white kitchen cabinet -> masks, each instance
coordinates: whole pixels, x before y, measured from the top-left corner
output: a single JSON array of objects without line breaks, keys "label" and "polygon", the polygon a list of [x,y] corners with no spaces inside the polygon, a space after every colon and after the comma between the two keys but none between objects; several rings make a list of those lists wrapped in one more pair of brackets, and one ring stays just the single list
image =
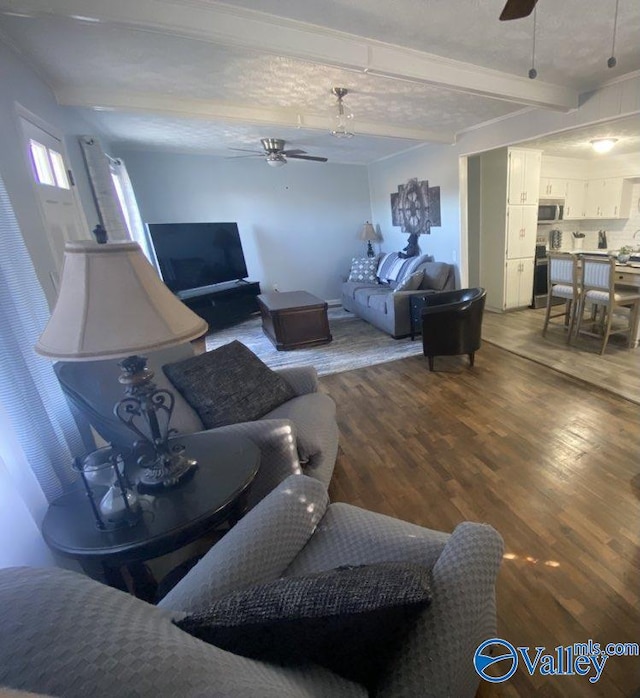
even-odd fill
[{"label": "white kitchen cabinet", "polygon": [[487,292],[485,308],[492,311],[503,312],[508,309],[530,305],[533,293],[533,280],[534,260],[537,231],[538,196],[540,177],[541,151],[531,151],[520,148],[502,148],[479,155],[479,176],[481,180],[480,207],[479,266],[478,271],[479,283]]},{"label": "white kitchen cabinet", "polygon": [[563,215],[563,219],[568,220],[581,219],[585,218],[586,189],[587,183],[585,180],[569,179],[566,182],[566,194]]},{"label": "white kitchen cabinet", "polygon": [[564,199],[567,194],[567,180],[562,178],[548,177],[544,177],[540,179],[539,198],[542,199]]},{"label": "white kitchen cabinet", "polygon": [[525,149],[508,148],[508,170],[507,203],[511,205],[532,204],[537,205],[540,182],[541,159],[542,155],[541,151]]},{"label": "white kitchen cabinet", "polygon": [[506,259],[516,259],[534,256],[537,233],[537,206],[524,205],[520,206],[512,206],[507,206],[506,245]]},{"label": "white kitchen cabinet", "polygon": [[626,180],[620,177],[593,179],[588,181],[586,193],[585,218],[590,219],[600,218],[611,219],[628,218],[630,213],[631,191],[632,184],[630,180]]},{"label": "white kitchen cabinet", "polygon": [[506,261],[504,309],[506,310],[525,307],[531,305],[533,294],[534,264],[534,258],[528,259],[514,259]]}]

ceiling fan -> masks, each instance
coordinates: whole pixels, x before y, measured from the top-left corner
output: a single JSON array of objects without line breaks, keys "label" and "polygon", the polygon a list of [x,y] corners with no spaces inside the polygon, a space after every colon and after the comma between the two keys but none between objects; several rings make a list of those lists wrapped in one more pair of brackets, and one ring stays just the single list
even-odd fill
[{"label": "ceiling fan", "polygon": [[312,161],[317,162],[327,162],[327,158],[306,155],[305,150],[297,149],[285,150],[285,141],[281,139],[269,138],[264,138],[260,140],[264,150],[264,152],[255,151],[239,148],[230,148],[230,150],[240,151],[250,153],[249,155],[232,157],[264,157],[268,165],[275,167],[286,165],[288,159],[295,159]]},{"label": "ceiling fan", "polygon": [[537,3],[537,0],[507,0],[499,19],[503,21],[523,18],[529,16],[534,9]]}]

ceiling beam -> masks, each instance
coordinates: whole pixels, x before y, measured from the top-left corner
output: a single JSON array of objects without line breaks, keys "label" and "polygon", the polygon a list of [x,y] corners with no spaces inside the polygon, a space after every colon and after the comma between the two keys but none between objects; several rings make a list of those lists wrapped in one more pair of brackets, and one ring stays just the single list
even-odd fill
[{"label": "ceiling beam", "polygon": [[[227,103],[212,100],[176,99],[175,95],[77,88],[59,88],[54,90],[59,105],[123,111],[142,112],[185,118],[216,119],[234,122],[277,125],[287,127],[327,131],[329,126],[328,116],[308,113],[304,114],[294,109],[257,107]],[[355,129],[358,134],[391,138],[398,138],[446,144],[454,144],[456,134],[450,130],[437,130],[406,128],[391,124],[364,121],[358,120]]]},{"label": "ceiling beam", "polygon": [[577,108],[579,95],[575,90],[482,67],[301,22],[276,17],[255,11],[215,4],[205,0],[52,0],[43,7],[42,0],[0,0],[0,8],[22,14],[84,17],[228,45],[361,72],[393,79],[401,79],[534,107],[566,111]]}]

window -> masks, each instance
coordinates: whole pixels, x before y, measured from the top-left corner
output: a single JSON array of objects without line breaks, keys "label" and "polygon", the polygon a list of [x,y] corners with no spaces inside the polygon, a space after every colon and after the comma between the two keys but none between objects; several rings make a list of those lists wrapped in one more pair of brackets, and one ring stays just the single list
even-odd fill
[{"label": "window", "polygon": [[49,156],[52,164],[57,186],[64,189],[69,189],[70,185],[69,180],[62,155],[55,150],[49,149]]},{"label": "window", "polygon": [[30,150],[34,166],[36,179],[39,183],[64,189],[70,189],[70,184],[63,157],[60,153],[52,149],[48,148],[34,139],[29,139]]},{"label": "window", "polygon": [[36,178],[39,183],[54,186],[55,184],[53,173],[46,146],[32,139],[29,142],[32,157],[36,173]]}]

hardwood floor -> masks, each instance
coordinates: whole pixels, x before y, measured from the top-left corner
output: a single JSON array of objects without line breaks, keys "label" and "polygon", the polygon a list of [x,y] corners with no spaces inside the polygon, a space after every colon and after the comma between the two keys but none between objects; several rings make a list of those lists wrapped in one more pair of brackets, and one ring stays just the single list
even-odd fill
[{"label": "hardwood floor", "polygon": [[[548,650],[577,642],[640,642],[640,461],[640,410],[639,406],[485,342],[476,356],[476,368],[469,369],[466,357],[439,357],[431,374],[423,357],[415,357],[321,378],[321,388],[336,400],[341,434],[340,452],[330,491],[333,501],[344,501],[436,529],[449,531],[465,519],[491,523],[505,538],[506,553],[497,584],[498,635],[517,646],[545,646]],[[530,677],[522,665],[508,682],[493,685],[483,682],[478,696],[631,697],[640,687],[640,660],[636,657],[615,657],[608,659],[599,682],[591,685],[586,677]]]},{"label": "hardwood floor", "polygon": [[620,335],[611,338],[603,357],[599,354],[600,340],[583,335],[571,345],[566,345],[566,336],[564,328],[558,325],[550,325],[545,338],[541,333],[544,321],[544,308],[534,310],[528,309],[505,313],[484,312],[482,334],[484,340],[549,367],[615,393],[640,404],[640,347],[629,351],[626,345],[626,337]]}]

